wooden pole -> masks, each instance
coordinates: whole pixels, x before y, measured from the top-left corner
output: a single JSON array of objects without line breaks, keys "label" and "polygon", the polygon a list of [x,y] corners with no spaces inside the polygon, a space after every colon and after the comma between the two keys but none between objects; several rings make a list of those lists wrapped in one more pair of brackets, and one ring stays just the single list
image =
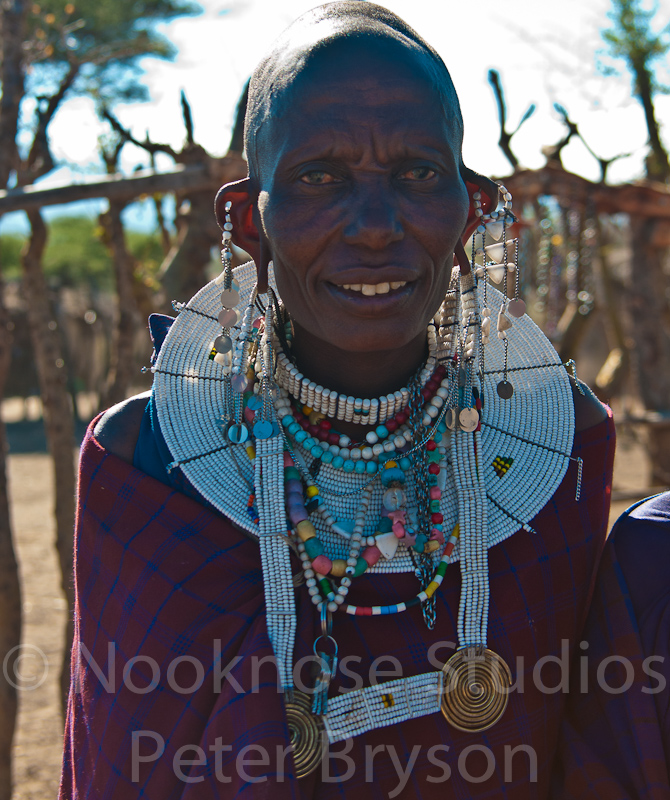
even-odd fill
[{"label": "wooden pole", "polygon": [[205,163],[175,166],[170,172],[159,173],[153,170],[141,170],[129,177],[118,175],[104,176],[92,182],[45,188],[35,185],[0,191],[0,214],[18,210],[37,210],[45,206],[64,204],[82,200],[102,198],[126,202],[143,195],[158,193],[192,191],[215,191],[224,183],[242,178],[246,175],[246,163],[239,154],[231,154],[220,159],[206,158]]},{"label": "wooden pole", "polygon": [[[24,290],[29,301],[27,307],[31,338],[40,386],[45,430],[49,449],[53,462],[55,489],[56,546],[61,568],[62,589],[68,602],[67,643],[72,642],[74,600],[72,583],[75,480],[74,448],[75,444],[73,411],[67,385],[67,376],[58,329],[51,324],[53,320],[46,283],[42,269],[42,258],[47,238],[46,226],[39,212],[30,210],[31,235],[22,257]],[[70,649],[66,644],[61,673],[61,699],[65,710],[70,680]]]}]

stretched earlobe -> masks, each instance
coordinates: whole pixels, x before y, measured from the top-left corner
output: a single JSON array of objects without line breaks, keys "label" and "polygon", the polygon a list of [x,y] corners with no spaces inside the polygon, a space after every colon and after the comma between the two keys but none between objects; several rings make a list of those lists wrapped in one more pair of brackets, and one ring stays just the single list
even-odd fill
[{"label": "stretched earlobe", "polygon": [[222,228],[225,215],[225,206],[227,202],[231,202],[230,216],[233,227],[232,238],[233,243],[243,249],[249,254],[256,264],[258,276],[258,292],[267,292],[267,280],[268,264],[271,257],[267,243],[259,232],[259,227],[256,220],[257,210],[256,202],[258,193],[253,189],[251,179],[247,178],[229,183],[220,188],[215,199],[215,213],[218,224]]},{"label": "stretched earlobe", "polygon": [[460,269],[461,276],[465,276],[471,272],[471,267],[470,262],[465,252],[463,242],[459,239],[455,246],[454,253]]},{"label": "stretched earlobe", "polygon": [[477,173],[461,164],[460,171],[468,192],[470,202],[467,221],[461,237],[463,245],[471,236],[478,224],[473,198],[473,194],[478,191],[481,195],[481,210],[486,215],[497,208],[499,188],[498,184],[486,177]]}]

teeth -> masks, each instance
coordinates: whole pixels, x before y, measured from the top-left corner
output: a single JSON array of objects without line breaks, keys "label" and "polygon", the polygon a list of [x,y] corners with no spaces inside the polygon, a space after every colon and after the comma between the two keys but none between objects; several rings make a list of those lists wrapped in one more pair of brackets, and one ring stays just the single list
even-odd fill
[{"label": "teeth", "polygon": [[344,284],[342,288],[353,291],[360,292],[366,296],[373,296],[379,294],[386,294],[391,290],[395,290],[405,286],[407,281],[397,281],[395,282],[385,282],[377,284]]}]

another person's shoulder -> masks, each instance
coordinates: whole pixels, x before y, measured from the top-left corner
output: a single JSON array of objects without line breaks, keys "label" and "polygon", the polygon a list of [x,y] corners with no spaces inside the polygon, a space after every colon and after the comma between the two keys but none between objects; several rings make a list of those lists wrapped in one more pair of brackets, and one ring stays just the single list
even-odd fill
[{"label": "another person's shoulder", "polygon": [[150,397],[150,390],[132,397],[108,409],[98,421],[93,431],[95,438],[106,450],[127,462],[132,464],[143,416]]},{"label": "another person's shoulder", "polygon": [[661,597],[668,597],[670,593],[670,583],[667,573],[667,566],[670,562],[670,491],[650,498],[628,510],[615,523],[610,536],[611,544],[615,550],[617,559],[624,573],[633,604],[637,613],[642,614]]}]

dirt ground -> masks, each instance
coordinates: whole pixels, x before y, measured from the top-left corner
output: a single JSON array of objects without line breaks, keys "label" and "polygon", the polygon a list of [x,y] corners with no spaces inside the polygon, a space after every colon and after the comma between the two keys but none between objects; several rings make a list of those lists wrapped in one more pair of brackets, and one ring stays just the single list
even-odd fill
[{"label": "dirt ground", "polygon": [[[23,639],[27,657],[22,664],[21,682],[26,688],[20,692],[20,708],[14,755],[14,800],[50,800],[57,796],[61,753],[62,727],[57,688],[66,612],[65,600],[61,591],[54,545],[53,504],[53,482],[48,457],[40,452],[15,452],[31,448],[15,445],[10,437],[9,477],[15,540],[22,580],[24,619]],[[618,434],[618,449],[615,469],[614,500],[610,521],[614,520],[632,501],[645,495],[648,489],[648,467],[638,432],[622,430]],[[47,663],[42,662],[40,652],[44,654]]]}]

